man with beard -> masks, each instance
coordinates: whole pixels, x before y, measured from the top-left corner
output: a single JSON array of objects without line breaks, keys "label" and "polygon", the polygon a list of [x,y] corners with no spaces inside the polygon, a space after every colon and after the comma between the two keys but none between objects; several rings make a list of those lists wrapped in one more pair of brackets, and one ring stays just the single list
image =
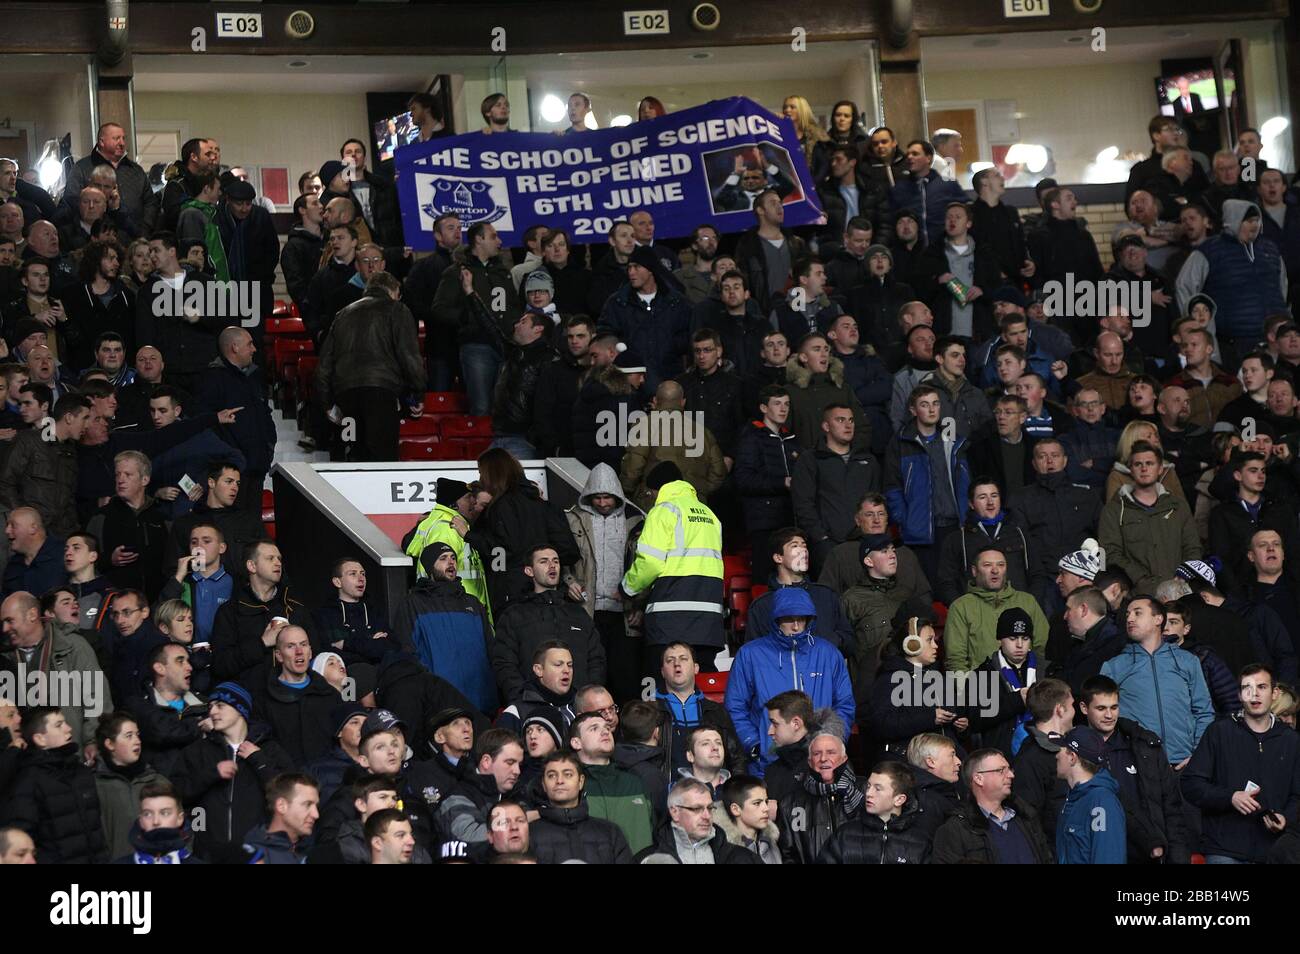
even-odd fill
[{"label": "man with beard", "polygon": [[424,667],[459,690],[482,712],[496,712],[498,700],[488,656],[493,633],[485,605],[466,591],[458,577],[458,560],[454,548],[441,540],[427,543],[419,555],[419,562],[425,573],[399,605],[393,620],[392,636],[403,650],[417,655]]},{"label": "man with beard", "polygon": [[685,297],[692,307],[710,298],[713,286],[711,266],[718,253],[719,233],[713,225],[700,225],[692,232],[690,248],[694,256],[693,265],[684,265],[674,270],[673,275],[683,287]]}]

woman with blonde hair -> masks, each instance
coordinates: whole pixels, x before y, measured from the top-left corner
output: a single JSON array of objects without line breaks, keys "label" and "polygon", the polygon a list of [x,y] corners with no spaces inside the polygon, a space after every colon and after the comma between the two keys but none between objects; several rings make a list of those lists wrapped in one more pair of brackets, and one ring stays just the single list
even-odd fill
[{"label": "woman with blonde hair", "polygon": [[1300,709],[1300,700],[1297,696],[1296,690],[1285,684],[1279,683],[1277,687],[1279,693],[1270,706],[1270,712],[1280,721],[1286,724],[1294,730],[1297,724],[1297,709]]},{"label": "woman with blonde hair", "polygon": [[792,95],[785,98],[782,108],[782,115],[793,122],[809,168],[813,171],[814,179],[818,178],[815,170],[813,170],[813,155],[817,143],[830,139],[828,132],[818,122],[808,101],[802,96]]},{"label": "woman with blonde hair", "polygon": [[[1163,449],[1157,426],[1147,421],[1135,420],[1126,425],[1121,434],[1117,444],[1116,461],[1108,478],[1105,490],[1105,501],[1110,501],[1125,483],[1129,483],[1132,479],[1129,467],[1129,460],[1134,444],[1142,440]],[[1174,469],[1174,464],[1167,460],[1163,463],[1161,482],[1165,489],[1186,501],[1186,495]]]},{"label": "woman with blonde hair", "polygon": [[120,272],[120,278],[124,285],[134,292],[138,292],[148,281],[149,276],[154,269],[147,239],[139,238],[131,242],[127,248]]}]

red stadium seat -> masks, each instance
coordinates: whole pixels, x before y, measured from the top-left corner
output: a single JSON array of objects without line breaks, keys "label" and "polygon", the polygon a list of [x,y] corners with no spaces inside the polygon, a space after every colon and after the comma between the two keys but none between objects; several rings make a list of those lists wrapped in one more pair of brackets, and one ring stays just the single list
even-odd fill
[{"label": "red stadium seat", "polygon": [[761,596],[769,591],[769,588],[766,584],[756,583],[752,585],[750,592],[751,599],[756,600]]},{"label": "red stadium seat", "polygon": [[724,578],[728,579],[738,576],[749,576],[751,572],[751,561],[746,555],[738,554],[724,554]]},{"label": "red stadium seat", "polygon": [[730,593],[727,603],[730,615],[731,630],[735,633],[743,633],[746,627],[748,610],[751,604],[751,594],[745,590],[735,590]]},{"label": "red stadium seat", "polygon": [[448,417],[443,424],[442,429],[443,435],[448,438],[479,438],[492,436],[492,425],[490,416],[473,416],[456,414]]},{"label": "red stadium seat", "polygon": [[266,534],[270,539],[275,540],[276,538],[276,525],[274,521],[265,521],[264,519],[263,523]]},{"label": "red stadium seat", "polygon": [[442,440],[437,436],[425,436],[403,437],[399,438],[399,461],[449,461],[462,460],[462,449],[456,446],[456,442]]},{"label": "red stadium seat", "polygon": [[747,574],[742,575],[735,575],[727,577],[726,586],[726,592],[729,594],[742,591],[748,596],[752,585],[751,577]]},{"label": "red stadium seat", "polygon": [[440,418],[426,415],[418,418],[409,419],[403,418],[399,426],[400,437],[427,436],[439,435],[441,431]]},{"label": "red stadium seat", "polygon": [[274,507],[274,493],[269,490],[263,489],[262,494],[262,519],[264,523],[274,523],[275,518]]},{"label": "red stadium seat", "polygon": [[728,679],[730,673],[722,672],[715,673],[699,673],[696,678],[696,687],[709,699],[716,702],[723,702]]},{"label": "red stadium seat", "polygon": [[269,319],[265,323],[264,333],[268,336],[279,336],[294,335],[305,336],[307,331],[303,322],[298,316],[287,313],[281,314],[277,311],[277,316]]},{"label": "red stadium seat", "polygon": [[1190,864],[1205,864],[1207,863],[1204,855],[1199,853],[1192,853],[1190,857]]},{"label": "red stadium seat", "polygon": [[468,407],[468,399],[466,394],[462,392],[427,392],[424,397],[424,410],[426,414],[465,414]]}]

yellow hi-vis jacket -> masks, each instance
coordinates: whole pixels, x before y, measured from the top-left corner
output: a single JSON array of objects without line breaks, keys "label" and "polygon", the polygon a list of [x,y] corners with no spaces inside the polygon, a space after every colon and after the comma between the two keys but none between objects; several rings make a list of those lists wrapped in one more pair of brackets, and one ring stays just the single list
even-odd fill
[{"label": "yellow hi-vis jacket", "polygon": [[687,481],[673,481],[660,488],[656,503],[647,516],[637,547],[635,560],[620,582],[624,592],[633,597],[650,590],[645,612],[644,634],[649,646],[680,640],[691,645],[721,647],[724,643],[723,625],[724,577],[721,524],[711,510],[697,499],[695,490]]},{"label": "yellow hi-vis jacket", "polygon": [[458,515],[457,510],[437,503],[429,514],[418,526],[405,552],[414,558],[418,579],[426,578],[427,574],[420,562],[420,555],[426,547],[437,542],[445,543],[455,551],[457,562],[457,575],[466,593],[476,598],[484,607],[491,623],[492,612],[488,596],[487,580],[479,553],[462,538],[452,525],[452,519]]}]

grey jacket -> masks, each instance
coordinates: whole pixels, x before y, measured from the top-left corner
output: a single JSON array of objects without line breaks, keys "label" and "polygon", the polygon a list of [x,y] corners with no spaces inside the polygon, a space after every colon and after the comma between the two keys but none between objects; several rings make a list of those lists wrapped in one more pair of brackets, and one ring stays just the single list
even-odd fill
[{"label": "grey jacket", "polygon": [[[609,465],[602,462],[591,469],[577,504],[565,511],[567,521],[580,553],[580,559],[565,573],[564,582],[577,582],[587,595],[583,605],[590,616],[597,610],[619,611],[626,608],[608,601],[608,594],[617,594],[620,578],[633,559],[638,530],[644,519],[644,514],[626,499],[617,475]],[[618,553],[597,551],[609,534],[602,532],[602,526],[615,518],[623,521],[622,543]],[[601,517],[592,506],[591,497],[597,494],[609,494],[618,498],[619,503],[609,517]],[[598,563],[608,560],[605,580],[598,579]],[[610,585],[598,586],[602,582]]]}]

